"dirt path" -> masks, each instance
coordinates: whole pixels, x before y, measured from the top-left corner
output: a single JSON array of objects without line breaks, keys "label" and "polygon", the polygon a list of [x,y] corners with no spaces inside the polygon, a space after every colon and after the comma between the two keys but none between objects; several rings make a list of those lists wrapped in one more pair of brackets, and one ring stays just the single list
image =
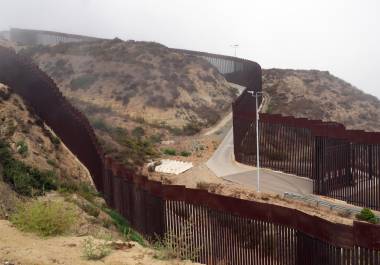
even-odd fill
[{"label": "dirt path", "polygon": [[115,250],[108,256],[102,260],[96,261],[88,261],[83,256],[83,242],[86,237],[58,237],[43,239],[31,234],[22,233],[10,225],[9,221],[0,220],[0,264],[29,265],[45,265],[50,264],[73,265],[94,265],[98,264],[109,265],[162,265],[166,264],[171,265],[188,265],[196,263],[177,261],[161,261],[153,258],[153,250],[142,247],[136,244],[132,248],[124,250]]},{"label": "dirt path", "polygon": [[[232,113],[231,111],[228,115],[223,118],[220,122],[210,129],[203,135],[207,136],[211,135],[215,133],[224,127],[232,118]],[[244,91],[245,87],[233,83],[229,83],[230,85],[238,90],[238,96]]]}]

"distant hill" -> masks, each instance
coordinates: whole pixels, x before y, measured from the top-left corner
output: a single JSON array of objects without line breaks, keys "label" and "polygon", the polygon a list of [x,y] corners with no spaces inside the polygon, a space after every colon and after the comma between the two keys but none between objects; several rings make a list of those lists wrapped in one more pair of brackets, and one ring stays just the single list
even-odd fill
[{"label": "distant hill", "polygon": [[325,71],[307,70],[269,69],[263,71],[263,90],[267,92],[271,99],[267,112],[300,117],[305,117],[313,119],[320,119],[328,121],[335,121],[344,124],[347,128],[354,129],[372,131],[380,131],[380,101],[375,97],[367,94],[341,79],[338,78]]},{"label": "distant hill", "polygon": [[23,49],[21,53],[32,58],[40,67],[55,80],[64,95],[77,107],[86,114],[94,128],[107,154],[111,155],[131,167],[140,166],[152,158],[159,156],[157,145],[163,140],[171,140],[179,136],[178,142],[183,142],[182,137],[192,136],[198,133],[201,129],[212,126],[230,111],[232,103],[237,96],[237,89],[228,83],[215,67],[203,59],[174,51],[160,44],[149,42],[124,41],[116,40],[81,43],[69,43],[52,46],[36,46]]}]

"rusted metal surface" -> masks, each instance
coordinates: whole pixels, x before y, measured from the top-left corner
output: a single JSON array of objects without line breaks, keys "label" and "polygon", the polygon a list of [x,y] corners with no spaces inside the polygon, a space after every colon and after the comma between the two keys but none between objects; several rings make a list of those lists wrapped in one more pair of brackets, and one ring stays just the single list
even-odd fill
[{"label": "rusted metal surface", "polygon": [[[0,48],[0,81],[13,87],[36,111],[40,116],[61,138],[64,142],[90,170],[97,187],[103,194],[107,204],[117,210],[131,223],[132,227],[147,237],[163,236],[166,232],[187,243],[186,254],[197,253],[195,260],[203,263],[215,265],[219,264],[242,265],[254,264],[261,265],[299,265],[312,264],[351,265],[355,264],[366,265],[380,264],[379,227],[371,224],[356,223],[352,226],[333,223],[291,208],[233,198],[209,193],[203,190],[189,189],[182,186],[171,186],[152,181],[125,168],[108,157],[104,157],[88,121],[66,101],[52,80],[25,58],[19,56],[8,50]],[[326,124],[319,121],[310,121],[305,119],[285,118],[278,115],[263,115],[262,126],[266,133],[260,141],[265,147],[265,151],[275,150],[271,143],[276,141],[276,137],[286,138],[281,149],[293,144],[294,148],[291,154],[296,157],[287,163],[279,161],[270,161],[270,154],[266,153],[265,162],[274,167],[279,167],[291,170],[296,169],[315,178],[315,172],[326,172],[326,168],[338,168],[344,171],[348,160],[353,161],[357,170],[352,172],[363,177],[363,170],[368,168],[368,163],[378,160],[378,147],[370,143],[373,139],[365,138],[354,144],[350,144],[350,156],[339,159],[331,165],[326,163],[326,159],[333,160],[336,155],[348,148],[347,141],[368,135],[360,131],[345,133],[341,126],[333,123]],[[254,107],[253,99],[241,96],[234,105],[234,124],[239,125],[235,132],[237,143],[251,134],[252,113],[246,107]],[[261,70],[257,64],[243,60],[237,60],[244,67],[237,67],[238,72],[225,74],[230,78],[234,79],[251,89],[261,89]],[[322,179],[322,187],[345,187],[347,183],[341,182],[338,174]],[[217,56],[201,53],[227,72],[232,63],[223,62],[223,58],[236,60],[230,57]],[[252,154],[242,147],[238,147],[236,151],[239,159],[249,158]],[[365,178],[377,179],[379,170],[377,161]],[[315,167],[315,162],[317,158],[324,162],[323,166]],[[317,132],[314,144],[309,141],[313,132]],[[332,135],[336,138],[325,140]],[[315,151],[314,155],[310,155],[310,150]],[[301,147],[304,152],[296,151]],[[297,143],[294,139],[303,139]],[[362,154],[368,154],[364,160]],[[310,157],[314,158],[310,166]],[[305,159],[300,159],[303,154]]]}]

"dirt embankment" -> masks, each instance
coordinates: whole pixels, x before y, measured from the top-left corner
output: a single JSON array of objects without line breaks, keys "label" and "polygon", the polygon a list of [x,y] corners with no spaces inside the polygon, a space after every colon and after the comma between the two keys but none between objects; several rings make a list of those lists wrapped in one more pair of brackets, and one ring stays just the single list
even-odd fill
[{"label": "dirt embankment", "polygon": [[34,167],[42,171],[49,170],[54,171],[56,176],[61,179],[65,179],[78,180],[87,182],[91,182],[91,177],[88,171],[46,124],[37,116],[34,113],[23,100],[8,87],[0,84],[0,139],[8,143],[12,149],[14,157],[30,166]]},{"label": "dirt embankment", "polygon": [[98,264],[111,265],[177,265],[189,265],[194,263],[183,261],[163,261],[153,258],[154,252],[151,250],[140,246],[136,243],[131,243],[130,248],[122,250],[115,250],[108,256],[102,260],[92,261],[84,259],[82,247],[84,240],[88,237],[77,237],[71,236],[42,239],[30,234],[26,234],[19,231],[10,225],[8,221],[0,220],[0,264],[28,265],[52,265],[56,264],[67,265],[94,265]]},{"label": "dirt embankment", "polygon": [[[76,221],[70,230],[63,235],[51,237],[43,238],[31,233],[22,232],[17,229],[7,220],[0,220],[0,264],[27,265],[49,265],[60,264],[64,265],[81,264],[101,264],[116,265],[120,264],[143,265],[156,265],[167,264],[178,265],[195,264],[195,263],[171,259],[165,260],[160,260],[155,257],[157,251],[151,248],[143,247],[138,243],[126,240],[124,235],[120,233],[108,215],[102,211],[95,212],[84,206],[90,203],[79,195],[63,196],[58,193],[51,193],[46,196],[37,198],[39,201],[48,202],[58,202],[62,203],[62,207],[74,209]],[[88,240],[96,247],[109,249],[105,257],[90,259],[90,257],[96,257],[92,253],[97,253],[96,248],[89,245]],[[98,198],[98,203],[102,203],[102,199]],[[39,218],[35,216],[32,218]]]}]

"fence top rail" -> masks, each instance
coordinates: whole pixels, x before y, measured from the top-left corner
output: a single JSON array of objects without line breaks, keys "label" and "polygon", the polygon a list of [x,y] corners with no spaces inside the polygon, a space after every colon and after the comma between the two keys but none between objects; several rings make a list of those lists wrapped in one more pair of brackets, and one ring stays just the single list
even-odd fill
[{"label": "fence top rail", "polygon": [[[380,144],[380,132],[370,132],[362,130],[349,130],[342,124],[334,122],[330,122],[326,121],[309,119],[305,118],[299,118],[292,116],[284,116],[280,114],[274,114],[260,113],[260,120],[265,123],[275,124],[282,125],[290,127],[299,128],[309,129],[313,136],[317,136],[329,138],[333,139],[344,140],[359,144],[370,144],[374,145]],[[253,122],[255,119],[255,113],[252,111],[234,111],[234,118],[238,120],[240,119],[249,122]]]}]

